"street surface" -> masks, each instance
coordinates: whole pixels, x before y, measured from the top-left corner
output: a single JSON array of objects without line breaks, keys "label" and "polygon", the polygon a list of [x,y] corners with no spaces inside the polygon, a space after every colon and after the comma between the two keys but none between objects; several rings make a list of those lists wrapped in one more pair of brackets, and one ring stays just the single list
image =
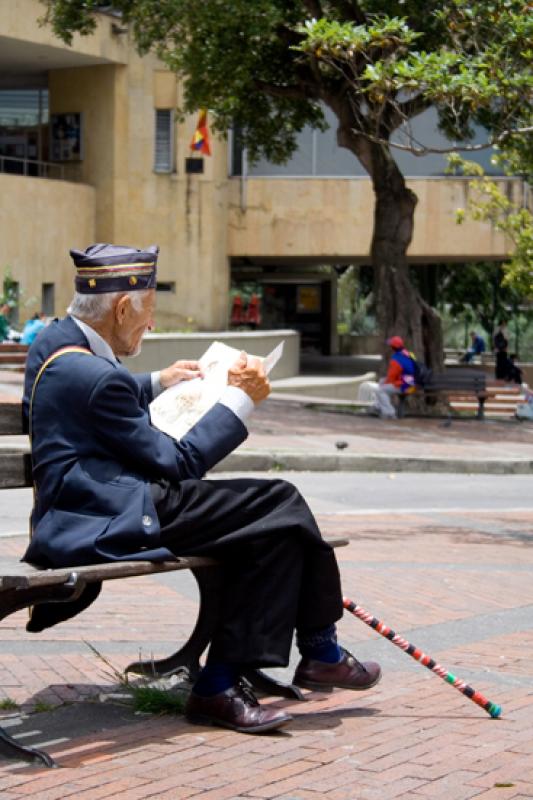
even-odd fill
[{"label": "street surface", "polygon": [[[295,484],[305,496],[314,513],[380,514],[385,511],[408,513],[452,514],[464,511],[504,511],[533,510],[532,478],[528,475],[470,475],[403,473],[326,472],[298,473],[294,472],[242,473],[217,473],[212,474],[214,479],[229,479],[241,476],[261,478],[282,478]],[[0,535],[26,532],[32,503],[32,489],[5,490],[1,493],[2,513],[0,520]]]}]

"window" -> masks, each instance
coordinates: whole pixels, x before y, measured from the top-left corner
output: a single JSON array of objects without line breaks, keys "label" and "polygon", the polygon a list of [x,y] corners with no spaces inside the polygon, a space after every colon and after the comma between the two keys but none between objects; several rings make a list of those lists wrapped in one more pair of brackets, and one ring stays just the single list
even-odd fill
[{"label": "window", "polygon": [[154,172],[159,173],[171,173],[174,169],[173,146],[173,111],[170,109],[155,109],[155,141],[154,164]]},{"label": "window", "polygon": [[0,91],[0,172],[15,174],[36,176],[41,174],[38,161],[48,161],[48,89],[35,88],[1,89]]},{"label": "window", "polygon": [[42,283],[42,290],[41,309],[46,316],[53,316],[55,311],[55,283]]}]

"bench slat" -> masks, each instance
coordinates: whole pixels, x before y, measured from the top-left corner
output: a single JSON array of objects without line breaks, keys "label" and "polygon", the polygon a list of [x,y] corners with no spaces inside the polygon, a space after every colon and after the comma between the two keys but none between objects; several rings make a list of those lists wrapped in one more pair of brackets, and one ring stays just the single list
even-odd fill
[{"label": "bench slat", "polygon": [[22,405],[20,401],[15,402],[2,402],[2,410],[0,416],[0,435],[19,435],[23,434],[22,419]]},{"label": "bench slat", "polygon": [[0,447],[0,489],[32,487],[31,464],[31,457],[29,452],[9,446],[10,447]]},{"label": "bench slat", "polygon": [[3,560],[0,565],[2,573],[0,579],[0,595],[2,590],[17,588],[23,589],[57,585],[65,583],[73,573],[79,574],[88,583],[165,572],[209,566],[217,563],[213,559],[202,557],[183,557],[172,561],[161,562],[139,561],[117,562],[86,566],[59,568],[48,570],[40,570],[25,563],[14,561],[7,563]]},{"label": "bench slat", "polygon": [[[18,588],[29,588],[58,585],[65,583],[73,572],[84,578],[88,583],[167,572],[186,569],[191,569],[215,565],[217,560],[207,557],[191,556],[163,562],[141,561],[133,561],[115,562],[84,566],[59,568],[49,570],[36,568],[29,564],[10,558],[4,558],[0,560],[0,595],[3,590]],[[334,548],[345,546],[349,543],[347,539],[340,537],[323,537]]]}]

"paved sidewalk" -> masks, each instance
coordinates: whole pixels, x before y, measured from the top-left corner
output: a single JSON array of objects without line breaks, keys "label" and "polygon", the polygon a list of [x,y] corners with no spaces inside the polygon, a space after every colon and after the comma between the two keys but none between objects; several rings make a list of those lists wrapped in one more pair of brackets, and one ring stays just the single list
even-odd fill
[{"label": "paved sidewalk", "polygon": [[[82,640],[92,644],[119,669],[139,654],[167,655],[185,638],[195,616],[195,592],[191,575],[178,573],[107,583],[98,602],[78,618],[37,636],[24,633],[25,611],[1,622],[0,691],[27,712],[46,705],[74,704],[49,713],[30,713],[25,720],[13,711],[3,711],[12,733],[25,734],[28,744],[54,740],[48,747],[63,769],[53,771],[3,761],[0,771],[0,798],[10,800],[33,796],[39,800],[115,798],[121,800],[200,798],[204,800],[386,800],[396,798],[415,800],[524,800],[533,798],[533,556],[531,545],[532,512],[486,513],[456,512],[436,515],[322,515],[319,520],[325,533],[347,535],[352,543],[338,552],[345,592],[503,708],[503,718],[495,721],[469,700],[348,614],[340,623],[341,639],[361,658],[377,658],[384,666],[383,682],[367,693],[309,694],[307,703],[266,700],[290,708],[296,720],[285,732],[262,737],[246,736],[213,728],[190,726],[180,717],[136,717],[124,709],[95,702],[99,694],[115,688],[105,668]],[[26,541],[21,537],[0,539],[0,553],[21,554]]]},{"label": "paved sidewalk", "polygon": [[400,420],[384,420],[359,414],[335,413],[308,407],[301,404],[268,398],[254,413],[249,424],[250,436],[238,451],[222,462],[221,469],[361,470],[520,473],[533,473],[533,424],[528,422],[466,419],[449,419],[410,417]]}]

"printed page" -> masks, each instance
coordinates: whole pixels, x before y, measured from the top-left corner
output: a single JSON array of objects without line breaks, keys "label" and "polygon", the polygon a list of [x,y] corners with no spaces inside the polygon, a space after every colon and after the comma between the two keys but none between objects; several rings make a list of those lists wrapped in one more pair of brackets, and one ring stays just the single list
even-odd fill
[{"label": "printed page", "polygon": [[[228,369],[236,362],[241,351],[215,340],[199,360],[204,377],[181,382],[165,390],[149,406],[152,424],[177,440],[181,439],[190,428],[219,400],[227,384]],[[267,356],[261,359],[268,375],[282,356],[284,342],[282,342]]]}]

